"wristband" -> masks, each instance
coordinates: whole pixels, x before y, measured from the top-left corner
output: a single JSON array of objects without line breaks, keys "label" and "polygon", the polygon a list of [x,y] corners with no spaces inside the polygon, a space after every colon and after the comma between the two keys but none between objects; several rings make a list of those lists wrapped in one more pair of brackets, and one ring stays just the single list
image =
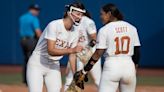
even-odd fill
[{"label": "wristband", "polygon": [[92,39],[89,44],[89,46],[94,47],[96,43],[96,40]]}]

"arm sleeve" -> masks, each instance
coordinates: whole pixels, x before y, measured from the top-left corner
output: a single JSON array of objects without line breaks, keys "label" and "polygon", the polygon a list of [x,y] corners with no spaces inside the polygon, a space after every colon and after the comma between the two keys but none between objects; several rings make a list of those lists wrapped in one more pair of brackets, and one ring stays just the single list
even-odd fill
[{"label": "arm sleeve", "polygon": [[135,65],[137,65],[139,63],[140,55],[140,46],[135,46],[134,49],[134,56],[133,54],[132,59]]},{"label": "arm sleeve", "polygon": [[40,29],[40,24],[38,18],[34,18],[33,25],[34,29],[37,30],[35,29]]},{"label": "arm sleeve", "polygon": [[50,23],[46,28],[45,31],[45,38],[48,39],[56,41],[56,30],[55,25],[54,25]]},{"label": "arm sleeve", "polygon": [[140,46],[141,45],[140,42],[139,37],[136,29],[134,32],[134,46]]},{"label": "arm sleeve", "polygon": [[97,32],[96,30],[96,26],[94,22],[92,21],[88,21],[88,23],[86,23],[87,29],[88,34],[93,34]]},{"label": "arm sleeve", "polygon": [[100,29],[98,34],[96,48],[99,49],[106,49],[107,47],[107,34],[105,34],[105,31]]},{"label": "arm sleeve", "polygon": [[105,51],[105,49],[96,49],[96,50],[88,62],[84,68],[84,71],[90,71],[94,65],[103,54]]}]

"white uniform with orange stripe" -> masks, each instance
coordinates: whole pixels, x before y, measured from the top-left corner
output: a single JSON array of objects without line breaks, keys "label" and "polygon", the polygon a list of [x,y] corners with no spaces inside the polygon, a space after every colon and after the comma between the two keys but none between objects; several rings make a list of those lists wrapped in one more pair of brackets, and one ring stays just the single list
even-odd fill
[{"label": "white uniform with orange stripe", "polygon": [[135,66],[132,60],[131,56],[133,55],[134,47],[135,46],[140,46],[140,43],[137,31],[135,27],[128,23],[124,21],[117,21],[115,22],[111,22],[107,24],[103,27],[100,30],[98,35],[96,48],[99,49],[106,49],[106,58],[104,64],[101,80],[99,90],[99,92],[116,92],[116,91],[119,85],[120,87],[121,92],[135,92],[136,82],[136,75]]},{"label": "white uniform with orange stripe", "polygon": [[[79,33],[79,44],[85,47],[86,45],[87,47],[91,39],[89,37],[90,34],[93,34],[97,32],[96,29],[96,27],[94,21],[89,18],[85,16],[83,16],[80,22],[79,26],[78,26],[74,29],[77,30]],[[101,66],[101,59],[98,59],[100,60],[96,63],[91,71],[91,73],[95,81],[94,81],[97,86],[98,86],[100,81],[101,75],[101,69],[102,71]],[[69,71],[68,75],[66,77],[66,81],[64,90],[66,90],[71,83],[72,79],[73,79],[73,75],[72,71]],[[80,61],[77,57],[77,71],[81,70],[82,68],[83,70],[84,64],[81,62],[83,61]],[[92,51],[95,52],[96,47],[93,47]],[[70,67],[70,65],[67,66]],[[69,70],[71,70],[70,68]]]},{"label": "white uniform with orange stripe", "polygon": [[59,49],[63,49],[72,48],[76,46],[78,41],[79,35],[78,37],[78,32],[73,29],[69,31],[66,30],[64,26],[63,19],[59,19],[59,20],[52,21],[52,22],[48,24],[41,36],[33,53],[28,62],[27,71],[27,78],[29,90],[29,92],[42,92],[43,82],[44,80],[48,91],[49,92],[60,92],[62,85],[61,80],[60,65],[59,60],[64,56],[51,56],[48,54],[47,47],[47,39],[52,40],[56,42],[55,47]]}]

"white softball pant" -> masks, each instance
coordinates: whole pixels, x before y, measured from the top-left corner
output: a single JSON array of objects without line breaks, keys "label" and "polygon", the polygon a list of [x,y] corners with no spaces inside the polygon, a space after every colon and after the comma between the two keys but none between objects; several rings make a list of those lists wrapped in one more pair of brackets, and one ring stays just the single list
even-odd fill
[{"label": "white softball pant", "polygon": [[104,62],[104,66],[101,79],[99,88],[99,92],[116,92],[119,86],[120,92],[135,92],[136,84],[136,73],[135,66],[131,58],[132,57],[110,57]]},{"label": "white softball pant", "polygon": [[55,63],[53,63],[53,61],[49,59],[34,52],[30,58],[28,62],[27,69],[27,79],[29,90],[29,92],[42,92],[43,85],[44,81],[48,92],[60,92],[62,85],[61,79],[60,66],[59,61],[55,61]]}]

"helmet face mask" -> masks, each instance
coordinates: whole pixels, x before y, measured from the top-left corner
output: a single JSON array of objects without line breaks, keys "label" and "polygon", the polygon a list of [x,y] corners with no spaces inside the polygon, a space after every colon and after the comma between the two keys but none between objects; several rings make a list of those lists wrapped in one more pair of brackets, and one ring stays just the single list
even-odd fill
[{"label": "helmet face mask", "polygon": [[78,26],[81,19],[83,15],[83,13],[87,12],[86,11],[79,8],[73,7],[75,6],[70,6],[70,8],[69,12],[68,12],[70,17],[76,26]]}]

